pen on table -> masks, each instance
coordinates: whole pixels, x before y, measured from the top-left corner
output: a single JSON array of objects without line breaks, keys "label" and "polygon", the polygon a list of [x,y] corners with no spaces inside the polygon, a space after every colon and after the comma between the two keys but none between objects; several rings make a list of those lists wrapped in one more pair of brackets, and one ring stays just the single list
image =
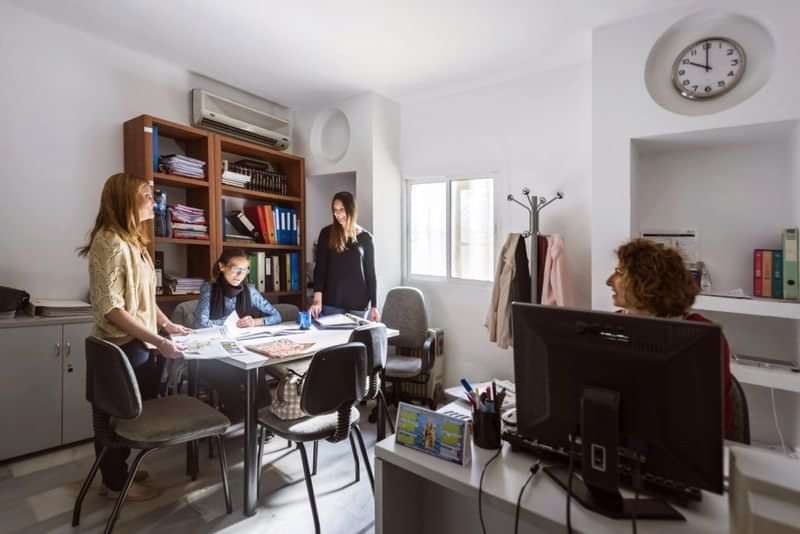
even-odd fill
[{"label": "pen on table", "polygon": [[464,378],[463,377],[460,381],[460,382],[463,388],[469,393],[471,393],[473,389],[470,383]]}]

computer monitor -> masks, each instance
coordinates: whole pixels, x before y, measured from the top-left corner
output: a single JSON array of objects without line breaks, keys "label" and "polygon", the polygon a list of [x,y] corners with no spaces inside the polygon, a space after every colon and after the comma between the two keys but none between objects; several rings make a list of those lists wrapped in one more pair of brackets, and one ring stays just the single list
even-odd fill
[{"label": "computer monitor", "polygon": [[[530,442],[561,452],[576,451],[574,458],[579,461],[582,480],[576,478],[573,495],[587,507],[613,517],[629,517],[629,503],[619,497],[619,472],[642,473],[670,488],[693,487],[723,493],[723,431],[722,340],[720,327],[704,323],[551,307],[515,302],[513,306],[514,363],[517,401],[517,433]],[[682,518],[664,502],[637,501],[636,516],[640,518]],[[562,484],[573,477],[560,465],[548,473]]]}]

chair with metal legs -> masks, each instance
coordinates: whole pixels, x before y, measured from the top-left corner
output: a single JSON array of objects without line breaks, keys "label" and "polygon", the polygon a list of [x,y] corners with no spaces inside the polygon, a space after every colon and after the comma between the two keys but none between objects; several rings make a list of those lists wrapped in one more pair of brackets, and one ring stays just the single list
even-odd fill
[{"label": "chair with metal legs", "polygon": [[382,324],[368,324],[354,329],[350,337],[349,342],[363,342],[367,349],[367,366],[368,386],[365,400],[376,400],[377,428],[377,435],[380,442],[385,436],[385,422],[389,423],[392,433],[395,433],[394,424],[389,414],[386,399],[382,387],[382,375],[387,362],[388,342],[386,326]]},{"label": "chair with metal legs", "polygon": [[257,422],[275,435],[294,442],[300,452],[316,533],[320,533],[320,526],[310,469],[305,443],[323,440],[338,442],[349,439],[352,453],[356,463],[355,479],[360,481],[360,468],[356,446],[351,433],[355,433],[374,494],[374,479],[365,444],[358,424],[360,414],[355,404],[365,397],[366,389],[367,350],[363,343],[348,343],[319,351],[313,358],[305,375],[301,397],[301,409],[309,416],[298,419],[285,420],[277,418],[268,408],[259,411]]},{"label": "chair with metal legs", "polygon": [[95,431],[103,446],[82,486],[74,506],[72,526],[79,526],[82,503],[104,456],[110,448],[125,447],[140,450],[133,462],[124,485],[109,517],[104,532],[108,534],[112,531],[126,497],[139,467],[145,456],[154,450],[211,437],[216,437],[227,514],[232,512],[226,456],[222,436],[230,425],[228,418],[199,400],[183,395],[174,395],[142,402],[136,378],[126,355],[118,346],[96,337],[88,337],[86,341],[86,397],[93,408],[95,416]]}]

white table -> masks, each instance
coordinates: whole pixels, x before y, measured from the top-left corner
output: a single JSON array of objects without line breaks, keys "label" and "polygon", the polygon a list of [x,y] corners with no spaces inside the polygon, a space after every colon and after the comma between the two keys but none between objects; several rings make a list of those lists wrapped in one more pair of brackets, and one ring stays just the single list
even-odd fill
[{"label": "white table", "polygon": [[[497,452],[473,447],[473,457],[471,466],[462,467],[395,444],[393,435],[375,445],[376,500],[376,534],[457,534],[481,532],[478,511],[478,486],[483,465]],[[517,496],[536,459],[533,455],[512,452],[509,445],[504,442],[501,455],[488,467],[483,486],[483,514],[487,532],[513,532],[514,517]],[[522,496],[519,531],[525,533],[564,532],[566,523],[566,493],[541,470]],[[638,521],[638,531],[644,534],[714,534],[729,533],[728,497],[704,492],[703,500],[689,508],[676,507],[688,521]],[[627,520],[613,520],[586,510],[573,500],[571,516],[573,529],[577,532],[597,534],[631,533],[631,522]]]},{"label": "white table", "polygon": [[[303,355],[278,359],[271,359],[253,352],[238,356],[218,360],[242,370],[245,377],[246,398],[244,424],[244,512],[246,516],[255,515],[257,502],[257,449],[257,411],[256,400],[257,370],[262,367],[285,365],[302,360],[308,360],[318,351],[348,342],[353,330],[320,330],[313,326],[309,331],[278,337],[267,337],[239,342],[244,346],[259,344],[276,339],[288,338],[299,343],[314,342],[312,352]],[[197,473],[198,451],[195,443],[188,448],[187,461],[187,470],[194,478]],[[196,397],[197,371],[197,364],[201,359],[190,360],[189,373],[189,394]],[[387,337],[399,336],[399,331],[387,328]],[[296,323],[283,323],[278,327],[297,328]]]}]

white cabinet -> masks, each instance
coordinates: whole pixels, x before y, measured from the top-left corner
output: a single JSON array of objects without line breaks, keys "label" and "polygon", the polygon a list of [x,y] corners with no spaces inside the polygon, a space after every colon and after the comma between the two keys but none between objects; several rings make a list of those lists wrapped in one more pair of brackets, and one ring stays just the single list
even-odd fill
[{"label": "white cabinet", "polygon": [[65,323],[49,319],[19,319],[5,322],[0,329],[0,356],[3,360],[4,371],[0,376],[0,461],[9,458],[89,438],[93,435],[90,405],[85,400],[85,363],[84,344],[92,325],[89,321]]},{"label": "white cabinet", "polygon": [[91,405],[85,400],[86,367],[85,350],[85,339],[91,334],[92,323],[63,325],[62,366],[62,377],[63,391],[62,414],[63,427],[62,432],[62,443],[69,443],[86,439],[93,436],[92,416]]}]

